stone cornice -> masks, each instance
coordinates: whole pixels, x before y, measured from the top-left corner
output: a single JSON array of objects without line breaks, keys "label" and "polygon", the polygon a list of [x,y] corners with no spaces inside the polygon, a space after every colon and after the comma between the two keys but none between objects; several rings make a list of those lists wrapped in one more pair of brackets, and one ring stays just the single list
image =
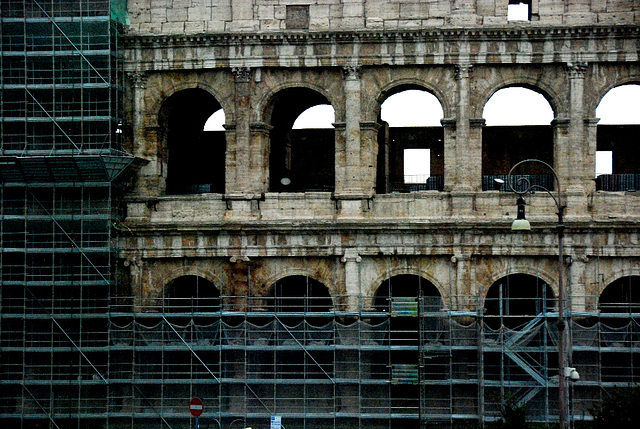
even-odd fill
[{"label": "stone cornice", "polygon": [[621,38],[638,37],[640,33],[640,25],[595,26],[567,27],[493,27],[471,28],[449,28],[410,30],[401,30],[321,32],[300,31],[282,32],[231,33],[157,35],[127,35],[122,37],[121,41],[126,48],[149,46],[157,47],[168,46],[227,44],[242,43],[240,44],[297,43],[322,42],[384,42],[390,40],[424,41],[472,39],[487,40],[519,40],[523,38],[543,39],[568,37],[572,38],[613,37]]},{"label": "stone cornice", "polygon": [[129,72],[141,71],[203,69],[235,69],[273,67],[361,67],[385,65],[436,65],[535,64],[566,63],[637,62],[640,58],[640,26],[591,26],[587,27],[538,28],[534,27],[460,29],[442,29],[411,31],[366,31],[317,33],[313,32],[208,34],[167,36],[131,35],[123,39],[125,50],[125,70]]}]

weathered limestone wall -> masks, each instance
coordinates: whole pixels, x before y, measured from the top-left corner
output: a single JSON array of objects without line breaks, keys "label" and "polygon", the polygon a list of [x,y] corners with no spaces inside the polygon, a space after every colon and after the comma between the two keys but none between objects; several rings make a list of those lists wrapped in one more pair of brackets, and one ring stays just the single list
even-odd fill
[{"label": "weathered limestone wall", "polygon": [[[317,31],[418,29],[422,28],[445,27],[507,26],[507,1],[501,0],[334,0],[129,0],[130,31],[139,34],[189,34],[235,32],[278,31],[297,29]],[[635,0],[532,0],[531,21],[510,24],[533,26],[566,25],[571,26],[621,24],[639,22],[640,5]],[[303,11],[290,9],[302,7]]]},{"label": "weathered limestone wall", "polygon": [[[120,239],[121,258],[130,271],[131,287],[143,306],[162,296],[165,286],[182,275],[201,275],[219,287],[223,295],[264,297],[275,280],[291,275],[307,275],[327,285],[340,309],[366,308],[380,283],[393,275],[416,274],[435,284],[450,309],[471,310],[482,306],[488,288],[501,277],[519,272],[540,277],[557,292],[557,206],[545,193],[528,198],[528,216],[535,228],[530,234],[515,234],[508,229],[516,211],[514,194],[481,190],[483,109],[490,96],[504,86],[527,86],[545,95],[556,115],[552,124],[554,161],[566,203],[566,272],[574,310],[593,310],[604,287],[620,277],[640,274],[640,197],[635,192],[596,192],[593,180],[597,128],[596,107],[606,92],[615,86],[640,82],[639,1],[533,0],[531,22],[506,22],[506,1],[308,0],[308,21],[300,1],[199,0],[129,1],[131,27],[125,42],[125,66],[130,80],[129,115],[131,150],[149,162],[139,173],[127,201],[127,214]],[[443,106],[445,192],[427,191],[409,194],[375,193],[380,103],[400,88],[421,88],[434,94]],[[311,89],[325,97],[335,110],[335,192],[271,193],[268,186],[271,113],[280,91],[293,88]],[[160,117],[163,104],[175,92],[196,87],[214,96],[224,110],[227,145],[225,194],[166,195],[167,159],[167,130]]]}]

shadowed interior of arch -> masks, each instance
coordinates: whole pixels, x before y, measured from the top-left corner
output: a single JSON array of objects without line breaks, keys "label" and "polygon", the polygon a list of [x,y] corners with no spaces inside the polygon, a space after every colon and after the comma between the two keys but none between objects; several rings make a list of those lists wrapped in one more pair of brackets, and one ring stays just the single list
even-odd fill
[{"label": "shadowed interior of arch", "polygon": [[220,311],[220,295],[219,291],[213,283],[208,280],[196,275],[186,275],[173,280],[166,287],[164,313],[177,313],[181,314],[198,313],[211,313]]},{"label": "shadowed interior of arch", "polygon": [[556,311],[553,290],[548,284],[538,277],[526,274],[512,274],[495,281],[487,292],[484,308],[485,322],[491,329],[496,329],[503,325],[511,329],[516,329],[526,324],[535,317],[552,311]]},{"label": "shadowed interior of arch", "polygon": [[160,114],[160,123],[163,128],[166,143],[165,154],[167,166],[166,187],[166,194],[225,193],[225,163],[226,143],[225,132],[220,130],[212,131],[205,125],[213,114],[221,109],[220,103],[212,95],[201,89],[194,88],[177,92],[168,98],[163,105]]},{"label": "shadowed interior of arch", "polygon": [[275,95],[270,107],[271,111],[270,124],[272,128],[270,134],[269,174],[270,179],[269,190],[273,192],[300,192],[333,191],[335,184],[335,133],[333,128],[316,128],[294,129],[294,123],[304,112],[313,107],[330,105],[329,101],[321,94],[308,88],[287,88]]}]

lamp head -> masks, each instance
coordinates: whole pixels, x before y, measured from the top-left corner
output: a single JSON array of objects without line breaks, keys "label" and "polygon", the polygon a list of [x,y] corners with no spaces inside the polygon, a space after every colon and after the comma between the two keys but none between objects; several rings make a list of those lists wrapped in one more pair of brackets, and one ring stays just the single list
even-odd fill
[{"label": "lamp head", "polygon": [[517,218],[513,221],[511,229],[514,231],[530,231],[531,227],[529,221],[525,217],[525,207],[526,203],[523,197],[521,195],[517,201]]}]

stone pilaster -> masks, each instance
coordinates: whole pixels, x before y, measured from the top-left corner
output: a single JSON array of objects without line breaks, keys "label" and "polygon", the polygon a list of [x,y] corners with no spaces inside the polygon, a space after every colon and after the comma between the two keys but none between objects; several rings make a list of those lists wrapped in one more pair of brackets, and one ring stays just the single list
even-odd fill
[{"label": "stone pilaster", "polygon": [[568,176],[565,185],[569,192],[583,192],[593,178],[593,171],[587,168],[590,163],[588,147],[588,143],[585,138],[583,121],[584,117],[584,79],[587,68],[587,64],[583,62],[567,63],[567,76],[569,83],[569,94],[570,104],[569,117],[570,121],[569,128],[569,137],[566,142],[569,146],[563,150],[563,154],[568,162]]},{"label": "stone pilaster", "polygon": [[235,124],[226,124],[225,128],[227,132],[226,194],[230,195],[249,194],[255,192],[256,188],[251,172],[250,148],[251,144],[250,123],[250,95],[251,85],[250,81],[251,69],[244,67],[237,67],[232,69],[235,80],[235,94],[234,111]]},{"label": "stone pilaster", "polygon": [[365,195],[364,188],[361,165],[361,155],[362,151],[361,142],[360,124],[361,116],[361,87],[360,66],[345,66],[345,102],[346,106],[345,119],[345,145],[344,168],[343,175],[337,177],[335,191],[336,195]]},{"label": "stone pilaster", "polygon": [[586,300],[586,278],[587,280],[586,265],[589,258],[585,255],[574,258],[568,258],[569,262],[565,271],[567,272],[567,309],[571,312],[584,312],[589,310],[593,310],[593,308],[589,309],[587,307],[588,304]]},{"label": "stone pilaster", "polygon": [[347,296],[348,296],[347,311],[351,311],[355,312],[359,311],[359,297],[361,296],[360,269],[360,263],[362,259],[355,249],[346,249],[346,250],[341,262],[345,263],[345,281]]},{"label": "stone pilaster", "polygon": [[458,171],[457,167],[456,138],[457,119],[453,118],[447,118],[440,120],[443,127],[444,159],[444,191],[450,191],[458,187],[459,180],[457,176]]},{"label": "stone pilaster", "polygon": [[363,122],[360,123],[360,133],[362,150],[361,155],[362,187],[364,195],[373,195],[375,192],[377,173],[378,141],[378,136],[381,125],[376,122]]},{"label": "stone pilaster", "polygon": [[455,75],[458,85],[457,101],[458,119],[456,130],[456,156],[455,158],[457,171],[454,174],[457,179],[452,189],[468,191],[480,190],[481,178],[481,161],[482,157],[481,146],[481,128],[472,131],[473,126],[478,125],[475,121],[472,125],[469,111],[470,95],[470,76],[473,70],[473,65],[469,64],[459,64],[455,66]]}]

